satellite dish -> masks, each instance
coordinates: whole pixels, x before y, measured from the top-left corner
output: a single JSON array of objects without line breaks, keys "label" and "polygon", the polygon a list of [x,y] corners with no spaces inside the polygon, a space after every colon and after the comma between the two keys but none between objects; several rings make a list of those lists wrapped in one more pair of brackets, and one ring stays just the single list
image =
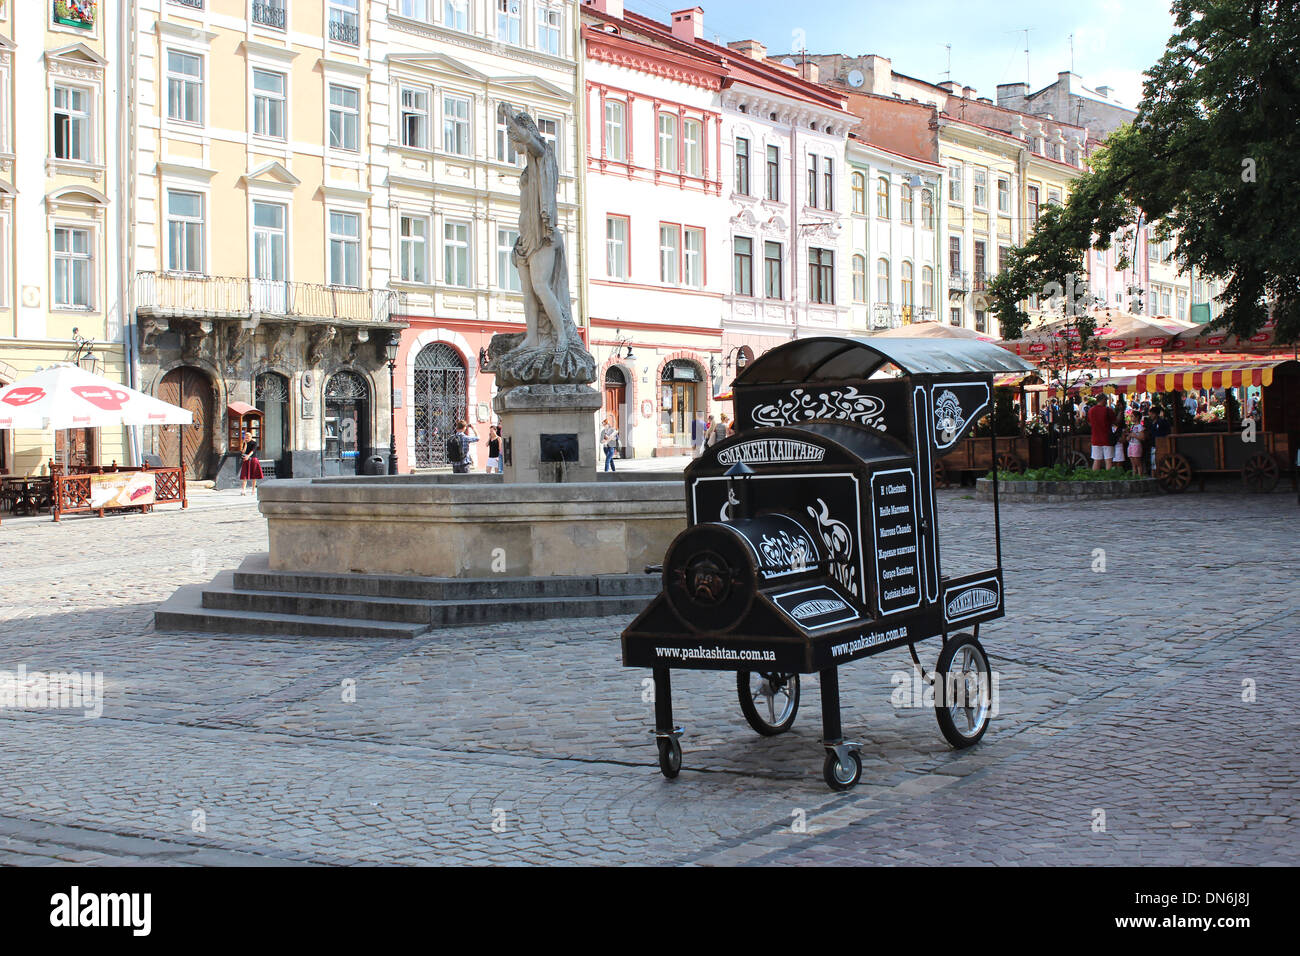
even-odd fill
[{"label": "satellite dish", "polygon": [[797,65],[796,61],[792,57],[787,57],[780,61],[782,66],[789,67],[796,67]]},{"label": "satellite dish", "polygon": [[848,75],[847,79],[850,86],[855,88],[863,86],[865,80],[865,76],[860,70],[854,69]]}]

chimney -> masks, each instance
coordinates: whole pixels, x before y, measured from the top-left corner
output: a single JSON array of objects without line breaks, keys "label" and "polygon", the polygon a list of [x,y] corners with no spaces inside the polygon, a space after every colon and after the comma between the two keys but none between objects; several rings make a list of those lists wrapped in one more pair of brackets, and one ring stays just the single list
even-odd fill
[{"label": "chimney", "polygon": [[583,5],[615,18],[622,19],[624,14],[623,5],[623,0],[583,0]]},{"label": "chimney", "polygon": [[684,42],[691,43],[703,38],[703,10],[699,7],[695,7],[670,13],[671,31],[674,37]]},{"label": "chimney", "polygon": [[973,88],[968,86],[964,86],[962,90],[962,97],[966,99],[971,99],[977,91]]},{"label": "chimney", "polygon": [[799,74],[803,79],[815,84],[820,82],[820,69],[817,63],[810,60],[799,65]]},{"label": "chimney", "polygon": [[755,40],[754,39],[734,41],[728,44],[729,48],[743,55],[759,61],[765,60],[766,54],[766,47],[761,43]]},{"label": "chimney", "polygon": [[887,57],[871,54],[864,58],[864,64],[867,74],[867,91],[879,95],[889,95],[893,92],[892,69],[892,61]]}]

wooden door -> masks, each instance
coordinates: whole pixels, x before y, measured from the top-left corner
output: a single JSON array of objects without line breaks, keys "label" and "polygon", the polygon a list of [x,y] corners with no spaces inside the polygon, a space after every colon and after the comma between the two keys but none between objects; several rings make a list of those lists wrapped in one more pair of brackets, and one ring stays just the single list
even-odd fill
[{"label": "wooden door", "polygon": [[196,368],[183,366],[166,374],[160,384],[157,398],[189,410],[193,416],[193,424],[186,426],[171,425],[159,427],[159,454],[165,466],[183,466],[188,480],[203,480],[211,475],[213,455],[214,416],[212,387],[206,374]]},{"label": "wooden door", "polygon": [[55,433],[55,460],[69,467],[94,466],[99,464],[97,455],[95,430],[88,428],[78,428],[74,429],[58,429]]}]

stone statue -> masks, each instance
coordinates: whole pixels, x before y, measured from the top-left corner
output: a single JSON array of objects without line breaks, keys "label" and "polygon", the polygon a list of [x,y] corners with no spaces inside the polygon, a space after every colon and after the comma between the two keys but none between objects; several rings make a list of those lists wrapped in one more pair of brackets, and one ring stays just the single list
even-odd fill
[{"label": "stone statue", "polygon": [[583,345],[571,313],[566,250],[557,210],[558,167],[553,148],[540,134],[532,118],[501,103],[498,110],[514,149],[526,157],[526,166],[520,177],[519,237],[511,253],[521,279],[527,332],[495,335],[489,344],[489,369],[495,373],[499,387],[535,385],[583,385],[595,381],[595,360]]}]

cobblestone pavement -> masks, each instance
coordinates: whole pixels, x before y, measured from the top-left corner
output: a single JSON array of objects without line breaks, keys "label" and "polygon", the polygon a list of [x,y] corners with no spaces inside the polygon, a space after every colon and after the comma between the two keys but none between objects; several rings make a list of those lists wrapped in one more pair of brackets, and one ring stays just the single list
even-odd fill
[{"label": "cobblestone pavement", "polygon": [[[1300,605],[1295,494],[1251,496],[1221,486],[1203,494],[1078,505],[1011,504],[1002,509],[1009,615],[980,634],[999,676],[999,712],[981,745],[960,753],[946,746],[929,709],[893,707],[891,674],[911,671],[906,651],[885,653],[842,669],[845,731],[863,744],[863,782],[851,794],[831,794],[822,782],[816,678],[805,678],[802,712],[792,732],[774,740],[754,736],[738,712],[734,679],[725,673],[676,672],[675,717],[686,726],[684,771],[671,783],[657,773],[644,672],[620,667],[619,617],[451,630],[408,641],[274,640],[155,634],[153,608],[179,585],[203,582],[266,546],[265,526],[250,498],[200,494],[189,512],[163,508],[151,515],[4,521],[0,538],[0,670],[102,671],[107,695],[100,719],[67,710],[0,710],[0,863],[802,863],[1297,863]],[[942,493],[945,571],[977,568],[992,531],[987,508],[954,488]],[[928,667],[939,650],[931,640],[919,648]]]}]

